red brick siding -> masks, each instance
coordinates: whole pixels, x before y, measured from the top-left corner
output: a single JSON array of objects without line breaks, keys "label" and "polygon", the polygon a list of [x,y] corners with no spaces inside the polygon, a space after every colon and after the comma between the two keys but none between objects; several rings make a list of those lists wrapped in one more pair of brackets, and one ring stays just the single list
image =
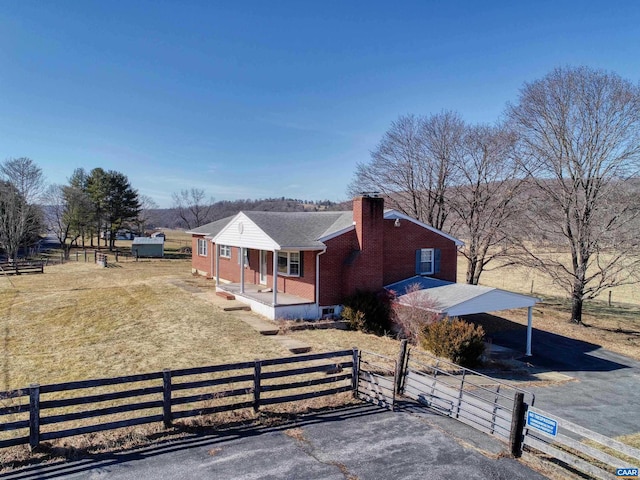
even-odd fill
[{"label": "red brick siding", "polygon": [[435,248],[441,250],[441,261],[440,272],[432,277],[455,282],[457,271],[457,249],[454,242],[438,234],[424,228],[410,221],[400,220],[400,227],[394,227],[394,220],[384,220],[384,259],[383,264],[384,272],[383,277],[384,285],[388,285],[415,275],[415,262],[416,250],[422,248]]},{"label": "red brick siding", "polygon": [[[303,256],[303,277],[290,277],[278,275],[278,292],[293,294],[309,300],[311,302],[315,302],[315,256],[317,252],[311,251],[301,252]],[[231,258],[220,257],[220,279],[236,283],[240,282],[240,266],[238,262],[239,248],[231,247]],[[245,283],[259,284],[260,276],[260,250],[249,249],[249,267],[245,268],[244,275]],[[267,252],[267,287],[273,287],[273,252]]]},{"label": "red brick siding", "polygon": [[353,277],[353,266],[345,266],[344,263],[354,250],[358,250],[359,246],[356,232],[353,230],[344,234],[324,242],[327,248],[327,252],[320,256],[320,305],[334,305],[339,304],[343,301],[344,297],[354,293],[356,288]]},{"label": "red brick siding", "polygon": [[198,239],[204,238],[204,235],[196,236],[198,235],[192,235],[192,269],[196,270],[200,272],[205,272],[206,277],[210,279],[213,275],[211,268],[212,263],[211,262],[213,251],[212,244],[207,240],[207,256],[202,256],[198,255]]},{"label": "red brick siding", "polygon": [[[303,259],[303,276],[299,277],[288,277],[278,274],[278,292],[282,292],[296,295],[309,300],[315,302],[316,263],[315,258],[318,251],[306,251],[300,252]],[[268,284],[273,285],[273,252],[269,252],[268,257]]]}]

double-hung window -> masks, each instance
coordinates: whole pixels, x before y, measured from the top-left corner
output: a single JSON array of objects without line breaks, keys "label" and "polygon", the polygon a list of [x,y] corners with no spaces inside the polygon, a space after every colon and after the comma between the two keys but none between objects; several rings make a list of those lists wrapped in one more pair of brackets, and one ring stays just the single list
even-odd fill
[{"label": "double-hung window", "polygon": [[197,241],[197,247],[198,255],[201,256],[207,256],[207,240],[205,239],[199,238]]},{"label": "double-hung window", "polygon": [[419,249],[419,259],[417,267],[418,273],[422,275],[430,275],[434,273],[434,249],[430,248],[426,249]]},{"label": "double-hung window", "polygon": [[290,276],[301,276],[301,259],[300,252],[278,252],[278,273],[283,275]]},{"label": "double-hung window", "polygon": [[231,247],[227,245],[219,245],[220,257],[229,258],[231,258]]}]

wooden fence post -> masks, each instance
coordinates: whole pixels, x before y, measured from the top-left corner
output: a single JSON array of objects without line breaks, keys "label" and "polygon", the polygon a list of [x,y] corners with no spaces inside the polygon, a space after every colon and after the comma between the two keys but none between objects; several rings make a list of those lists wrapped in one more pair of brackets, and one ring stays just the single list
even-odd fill
[{"label": "wooden fence post", "polygon": [[165,428],[170,428],[172,425],[171,398],[172,389],[171,372],[168,368],[163,371],[163,422]]},{"label": "wooden fence post", "polygon": [[87,251],[85,247],[84,252],[84,261],[86,264],[87,260]]},{"label": "wooden fence post", "polygon": [[407,362],[407,347],[408,343],[406,339],[402,339],[400,346],[400,349],[396,366],[394,392],[397,395],[401,394],[404,386],[405,374],[405,366]]},{"label": "wooden fence post", "polygon": [[32,451],[39,445],[40,435],[40,388],[39,384],[31,384],[29,388],[30,389],[29,418],[29,443]]},{"label": "wooden fence post", "polygon": [[516,392],[514,396],[514,402],[511,425],[509,442],[511,453],[514,457],[520,457],[522,453],[523,433],[525,414],[524,392]]},{"label": "wooden fence post", "polygon": [[253,406],[254,412],[258,412],[260,404],[260,397],[261,383],[260,379],[261,375],[261,361],[256,358],[254,365],[254,402]]},{"label": "wooden fence post", "polygon": [[120,261],[118,259],[119,253],[117,249],[115,252],[115,260],[116,262]]},{"label": "wooden fence post", "polygon": [[96,250],[94,250],[94,263],[97,263],[98,259],[98,251]]},{"label": "wooden fence post", "polygon": [[353,398],[357,398],[358,393],[359,375],[360,361],[360,357],[359,352],[357,348],[353,348],[352,365],[352,384]]}]

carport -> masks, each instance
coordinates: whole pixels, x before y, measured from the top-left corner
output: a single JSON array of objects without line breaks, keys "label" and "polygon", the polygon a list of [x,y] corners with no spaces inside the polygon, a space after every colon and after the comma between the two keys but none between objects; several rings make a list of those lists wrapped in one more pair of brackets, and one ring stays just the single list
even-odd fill
[{"label": "carport", "polygon": [[427,277],[417,276],[386,286],[385,290],[395,293],[398,303],[402,305],[411,306],[434,312],[449,317],[506,310],[526,307],[528,311],[527,338],[526,343],[526,355],[531,357],[532,317],[532,310],[534,305],[541,300],[538,298],[491,287],[449,282]]}]

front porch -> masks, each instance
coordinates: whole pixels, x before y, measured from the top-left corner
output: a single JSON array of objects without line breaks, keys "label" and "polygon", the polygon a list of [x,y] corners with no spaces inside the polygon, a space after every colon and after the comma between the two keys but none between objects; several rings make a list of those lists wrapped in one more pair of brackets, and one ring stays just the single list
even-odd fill
[{"label": "front porch", "polygon": [[319,318],[318,306],[313,302],[308,299],[288,293],[277,292],[277,304],[273,303],[274,295],[272,289],[265,286],[245,282],[244,285],[241,283],[221,283],[216,287],[216,291],[232,294],[237,300],[250,306],[253,311],[262,315],[272,320],[279,319],[315,319]]}]

